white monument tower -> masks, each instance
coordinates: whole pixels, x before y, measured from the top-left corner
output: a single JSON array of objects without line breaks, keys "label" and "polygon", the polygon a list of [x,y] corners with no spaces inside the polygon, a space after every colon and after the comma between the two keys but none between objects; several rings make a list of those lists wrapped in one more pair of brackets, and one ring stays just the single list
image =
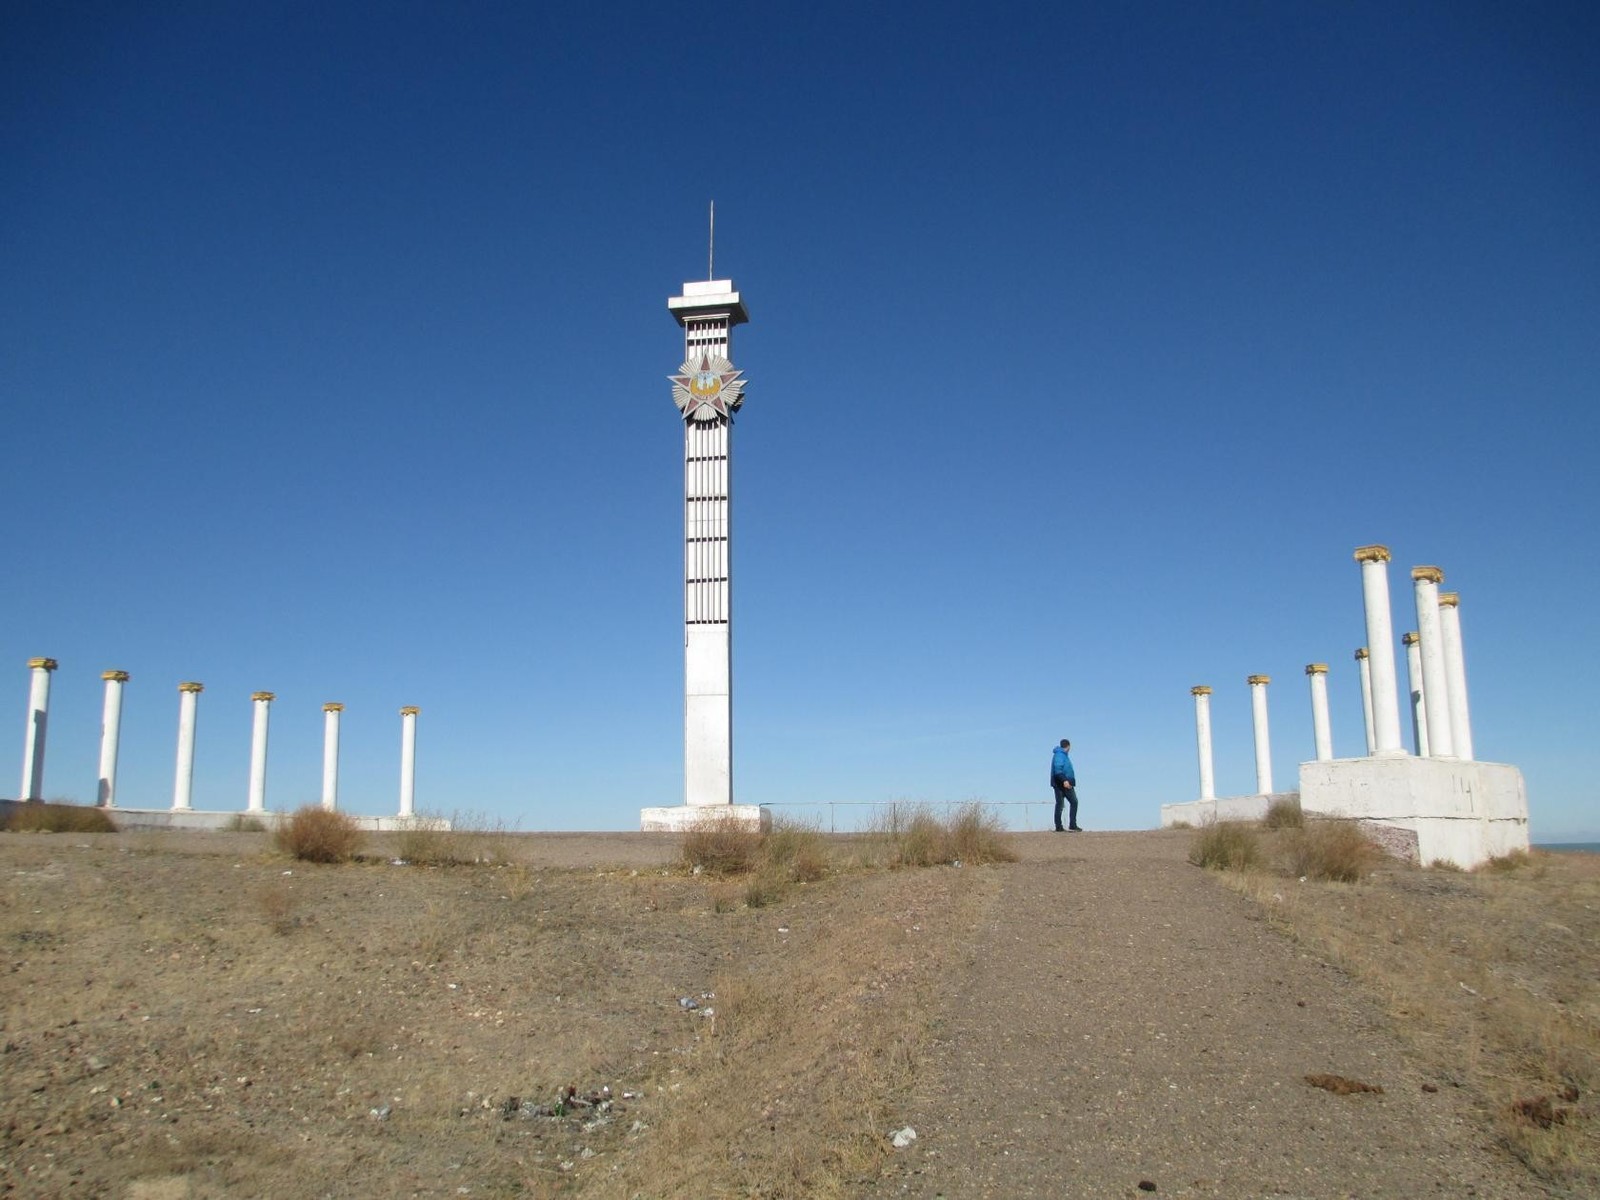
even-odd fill
[{"label": "white monument tower", "polygon": [[684,360],[677,374],[671,376],[674,399],[684,426],[684,640],[685,652],[684,743],[685,753],[684,804],[674,807],[645,808],[640,816],[643,830],[682,830],[709,818],[759,825],[763,815],[758,805],[734,805],[732,779],[730,483],[732,425],[743,398],[743,374],[731,361],[730,331],[749,317],[732,280],[711,279],[684,284],[682,294],[668,299],[668,308],[685,332]]}]

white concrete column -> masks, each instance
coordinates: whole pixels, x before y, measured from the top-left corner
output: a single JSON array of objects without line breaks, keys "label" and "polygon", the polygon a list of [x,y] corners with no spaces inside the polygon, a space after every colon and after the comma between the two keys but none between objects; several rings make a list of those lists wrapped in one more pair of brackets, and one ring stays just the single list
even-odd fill
[{"label": "white concrete column", "polygon": [[1305,669],[1310,684],[1315,752],[1316,761],[1329,761],[1333,758],[1327,688],[1328,665],[1321,663],[1307,664]]},{"label": "white concrete column", "polygon": [[43,780],[51,673],[58,667],[57,660],[40,657],[27,660],[31,673],[29,702],[19,799],[25,801],[38,801],[43,799]]},{"label": "white concrete column", "polygon": [[1406,650],[1411,719],[1415,752],[1420,757],[1430,756],[1426,724],[1426,699],[1424,691],[1418,634],[1414,631],[1403,634],[1402,641]]},{"label": "white concrete column", "polygon": [[1371,545],[1358,548],[1354,553],[1355,559],[1361,564],[1372,697],[1374,754],[1380,756],[1397,756],[1406,754],[1401,741],[1395,656],[1387,572],[1391,552],[1383,545]]},{"label": "white concrete column", "polygon": [[1424,696],[1429,700],[1425,707],[1430,757],[1455,758],[1439,615],[1438,586],[1443,580],[1443,572],[1437,566],[1418,566],[1412,570],[1418,626]]},{"label": "white concrete column", "polygon": [[1369,756],[1375,751],[1375,734],[1372,698],[1372,688],[1369,653],[1365,647],[1360,647],[1355,651],[1354,656],[1357,663],[1363,709],[1366,751]]},{"label": "white concrete column", "polygon": [[1463,649],[1459,617],[1459,593],[1444,592],[1439,595],[1439,611],[1452,736],[1457,758],[1470,761],[1474,758]]},{"label": "white concrete column", "polygon": [[407,705],[399,710],[402,718],[402,734],[400,779],[399,818],[409,818],[414,817],[416,720],[421,708]]},{"label": "white concrete column", "polygon": [[1200,800],[1215,800],[1213,760],[1213,744],[1210,711],[1210,698],[1214,689],[1203,684],[1190,688],[1195,701],[1196,732],[1199,768]]},{"label": "white concrete column", "polygon": [[1273,790],[1266,689],[1271,679],[1266,675],[1251,675],[1246,679],[1251,688],[1257,788],[1258,794],[1270,794]]},{"label": "white concrete column", "polygon": [[340,717],[345,707],[343,703],[332,702],[324,704],[325,728],[322,795],[321,804],[324,809],[334,811],[337,806]]},{"label": "white concrete column", "polygon": [[259,691],[252,694],[253,717],[247,810],[252,813],[266,812],[266,780],[270,706],[276,694],[268,691]]},{"label": "white concrete column", "polygon": [[173,804],[173,810],[190,810],[192,806],[192,793],[198,696],[203,690],[203,683],[188,681],[179,684],[180,698],[179,727]]},{"label": "white concrete column", "polygon": [[123,687],[130,678],[129,672],[121,670],[107,670],[101,674],[105,683],[97,797],[97,803],[104,807],[115,807],[115,783],[119,745]]}]

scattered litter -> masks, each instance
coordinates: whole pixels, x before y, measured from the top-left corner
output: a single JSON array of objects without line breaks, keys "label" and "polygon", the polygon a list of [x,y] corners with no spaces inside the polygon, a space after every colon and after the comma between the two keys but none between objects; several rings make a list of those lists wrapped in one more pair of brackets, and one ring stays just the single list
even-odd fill
[{"label": "scattered litter", "polygon": [[1139,1190],[1147,1192],[1153,1192],[1157,1191],[1157,1186],[1155,1182],[1150,1180],[1140,1180],[1137,1185]]},{"label": "scattered litter", "polygon": [[385,1104],[383,1106],[371,1109],[369,1112],[369,1118],[379,1121],[386,1121],[389,1117],[392,1110],[390,1105]]},{"label": "scattered litter", "polygon": [[409,866],[409,861],[402,858],[395,858],[390,860],[389,865],[396,866]]},{"label": "scattered litter", "polygon": [[776,930],[781,934],[786,934],[790,932],[789,927],[781,925]]},{"label": "scattered litter", "polygon": [[282,876],[292,876],[294,871],[290,870],[285,870],[281,872]]},{"label": "scattered litter", "polygon": [[1464,982],[1459,982],[1460,988],[1469,994],[1475,996],[1479,995],[1479,992],[1473,988],[1469,986]]},{"label": "scattered litter", "polygon": [[918,1138],[914,1128],[908,1126],[894,1132],[891,1136],[891,1143],[895,1149],[902,1149],[907,1147]]},{"label": "scattered litter", "polygon": [[699,1008],[698,1002],[690,996],[682,996],[678,1001],[680,1008],[686,1011],[691,1011]]}]

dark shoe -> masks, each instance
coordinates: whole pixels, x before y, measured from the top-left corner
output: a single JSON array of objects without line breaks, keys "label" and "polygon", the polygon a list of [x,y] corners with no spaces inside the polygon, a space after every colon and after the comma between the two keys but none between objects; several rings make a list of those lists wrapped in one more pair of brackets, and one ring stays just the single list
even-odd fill
[{"label": "dark shoe", "polygon": [[1079,832],[1083,831],[1082,827],[1075,826],[1071,826],[1067,831],[1075,832]]},{"label": "dark shoe", "polygon": [[1062,827],[1057,826],[1054,830],[1056,832],[1063,832],[1067,830]]}]

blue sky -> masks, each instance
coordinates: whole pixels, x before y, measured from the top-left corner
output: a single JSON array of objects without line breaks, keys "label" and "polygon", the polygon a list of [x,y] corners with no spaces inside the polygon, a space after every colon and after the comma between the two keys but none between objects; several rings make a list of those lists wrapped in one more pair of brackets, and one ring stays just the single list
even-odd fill
[{"label": "blue sky", "polygon": [[1247,674],[1270,673],[1276,780],[1313,752],[1305,663],[1328,661],[1336,753],[1363,750],[1353,650],[1365,640],[1356,545],[1390,545],[1396,633],[1411,628],[1409,566],[1437,563],[1460,594],[1478,757],[1522,767],[1537,841],[1600,836],[1592,776],[1600,372],[1600,20],[1590,4],[748,5],[701,22],[671,5],[11,3],[0,12],[0,384],[8,449],[0,665],[10,663],[14,733],[0,732],[0,795],[19,778],[29,656],[56,657],[46,794],[93,800],[103,669],[128,669],[119,793],[124,803],[170,803],[180,679],[202,680],[195,804],[244,807],[253,690],[275,690],[268,804],[289,809],[319,794],[323,701],[345,702],[341,804],[357,812],[395,810],[401,704],[419,704],[418,807],[481,813],[523,829],[632,829],[639,808],[681,799],[681,434],[668,380],[683,347],[664,300],[705,273],[707,202],[717,201],[717,274],[733,277],[753,315],[733,347],[750,385],[735,435],[735,789],[750,804],[1047,799],[1048,748],[1072,737],[1089,827],[1142,828],[1197,790],[1190,685],[1212,684],[1218,791],[1254,791]]}]

